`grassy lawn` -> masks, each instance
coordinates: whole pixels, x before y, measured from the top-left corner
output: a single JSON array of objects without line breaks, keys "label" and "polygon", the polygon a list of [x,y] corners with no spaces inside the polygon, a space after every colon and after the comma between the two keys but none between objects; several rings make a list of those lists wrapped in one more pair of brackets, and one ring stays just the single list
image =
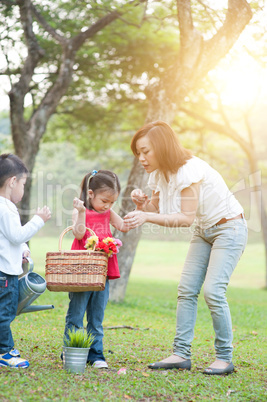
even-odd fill
[{"label": "grassy lawn", "polygon": [[[176,284],[179,279],[188,248],[190,242],[166,242],[143,240],[139,242],[133,267],[131,273],[131,278],[169,280],[173,280]],[[265,283],[265,276],[264,249],[263,244],[248,244],[243,256],[242,257],[231,278],[231,286],[245,288],[262,288]],[[44,272],[46,251],[58,251],[58,238],[48,237],[36,237],[32,239],[30,247],[35,266],[35,271],[42,273]],[[73,236],[69,233],[63,238],[63,249],[69,249],[73,240]]]},{"label": "grassy lawn", "polygon": [[[67,374],[63,369],[60,357],[65,316],[68,304],[68,293],[45,292],[38,300],[38,304],[55,304],[55,310],[20,315],[13,323],[12,327],[16,345],[31,364],[28,370],[0,369],[1,382],[0,401],[36,401],[40,400],[67,401],[203,401],[267,401],[266,371],[267,339],[267,325],[266,314],[267,292],[261,288],[264,283],[264,272],[259,268],[262,264],[263,249],[256,245],[249,246],[239,265],[227,294],[232,314],[234,335],[234,362],[237,372],[227,377],[211,377],[202,375],[202,371],[214,358],[213,342],[214,338],[209,311],[206,306],[201,293],[199,300],[198,315],[192,351],[192,368],[191,372],[165,371],[152,371],[147,368],[148,364],[168,356],[171,352],[175,328],[177,285],[179,275],[187,247],[187,243],[161,243],[142,241],[139,246],[124,304],[108,303],[104,323],[104,352],[109,366],[109,370],[99,370],[87,367],[84,375]],[[36,237],[31,244],[36,271],[43,272],[45,252],[57,250],[57,240]],[[124,328],[111,329],[112,326],[129,326],[134,329]],[[126,374],[118,374],[119,368],[126,368]],[[161,255],[163,245],[166,256]]]}]

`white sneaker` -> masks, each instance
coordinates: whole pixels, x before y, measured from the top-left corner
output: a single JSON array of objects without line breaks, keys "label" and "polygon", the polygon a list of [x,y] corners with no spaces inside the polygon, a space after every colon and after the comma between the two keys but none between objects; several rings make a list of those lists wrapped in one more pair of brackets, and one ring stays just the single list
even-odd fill
[{"label": "white sneaker", "polygon": [[102,368],[106,368],[107,370],[108,366],[109,365],[105,362],[107,361],[100,360],[96,360],[98,361],[95,361],[92,365],[93,368],[97,368],[101,369]]}]

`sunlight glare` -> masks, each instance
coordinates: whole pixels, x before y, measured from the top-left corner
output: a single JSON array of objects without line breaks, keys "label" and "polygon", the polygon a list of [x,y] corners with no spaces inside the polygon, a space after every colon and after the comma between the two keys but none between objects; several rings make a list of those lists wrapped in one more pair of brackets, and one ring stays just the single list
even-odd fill
[{"label": "sunlight glare", "polygon": [[252,106],[259,98],[266,97],[267,81],[267,73],[256,61],[245,55],[237,60],[235,60],[223,69],[219,68],[216,72],[216,77],[212,76],[216,81],[216,85],[221,95],[222,104],[235,106],[239,108],[244,108]]}]

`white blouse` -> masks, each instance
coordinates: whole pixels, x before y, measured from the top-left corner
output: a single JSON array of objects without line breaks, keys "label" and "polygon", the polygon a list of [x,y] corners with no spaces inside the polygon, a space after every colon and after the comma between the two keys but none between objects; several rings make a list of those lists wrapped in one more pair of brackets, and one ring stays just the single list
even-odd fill
[{"label": "white blouse", "polygon": [[229,190],[221,175],[206,162],[197,157],[193,156],[183,166],[179,168],[178,172],[170,175],[169,182],[167,182],[164,175],[161,171],[157,170],[151,173],[149,177],[148,185],[155,193],[159,192],[159,209],[161,213],[171,214],[181,212],[181,191],[194,183],[200,183],[200,188],[199,201],[196,216],[196,224],[202,228],[206,229],[214,225],[223,218],[229,219],[243,213],[243,208],[232,193]]}]

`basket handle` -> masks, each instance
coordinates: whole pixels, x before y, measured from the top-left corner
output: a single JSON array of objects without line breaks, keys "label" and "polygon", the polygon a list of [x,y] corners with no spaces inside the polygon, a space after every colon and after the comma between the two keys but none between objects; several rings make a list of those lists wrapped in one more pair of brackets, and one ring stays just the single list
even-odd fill
[{"label": "basket handle", "polygon": [[[62,251],[62,243],[64,235],[73,229],[73,228],[74,227],[70,226],[68,227],[60,234],[59,241],[59,251]],[[91,229],[86,227],[86,231],[87,229],[91,234],[92,236],[96,235],[94,231]]]}]

